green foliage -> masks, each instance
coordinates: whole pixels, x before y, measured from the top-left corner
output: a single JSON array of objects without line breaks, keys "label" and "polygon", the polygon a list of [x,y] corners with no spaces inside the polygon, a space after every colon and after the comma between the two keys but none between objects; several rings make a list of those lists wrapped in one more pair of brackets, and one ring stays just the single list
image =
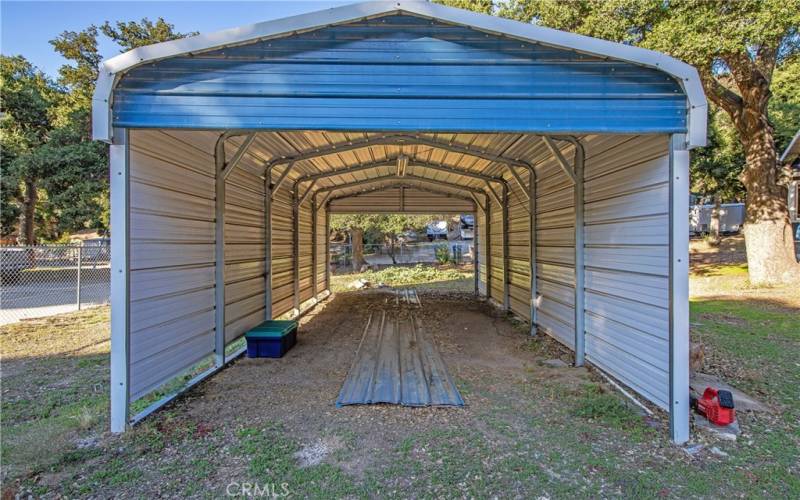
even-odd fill
[{"label": "green foliage", "polygon": [[434,250],[435,252],[435,257],[438,263],[443,264],[447,264],[450,260],[450,252],[448,244],[441,244],[436,246]]},{"label": "green foliage", "polygon": [[775,127],[775,137],[779,152],[783,151],[789,144],[792,138],[800,128],[800,56],[795,56],[777,67],[774,72],[771,86],[772,96],[769,106],[770,119]]},{"label": "green foliage", "polygon": [[174,25],[166,22],[163,18],[159,17],[154,23],[145,17],[141,21],[117,22],[113,25],[107,21],[100,27],[102,33],[118,44],[121,48],[123,52],[155,43],[173,40],[198,34],[195,32],[182,34],[174,31]]},{"label": "green foliage", "polygon": [[22,187],[27,175],[18,161],[44,142],[51,123],[50,108],[55,90],[45,75],[34,67],[23,57],[0,56],[0,90],[2,97],[0,104],[0,178],[0,229],[3,235],[11,234],[20,215],[25,193]]},{"label": "green foliage", "polygon": [[434,0],[435,2],[452,7],[464,9],[486,14],[493,14],[495,9],[493,0]]},{"label": "green foliage", "polygon": [[335,231],[349,231],[356,228],[361,229],[369,243],[376,243],[383,240],[393,245],[401,234],[406,231],[422,231],[430,222],[439,217],[432,215],[379,214],[333,214],[330,219],[331,229]]},{"label": "green foliage", "polygon": [[464,278],[464,273],[454,269],[441,269],[431,266],[422,264],[418,264],[412,267],[402,267],[398,266],[388,267],[379,271],[367,271],[361,276],[372,283],[383,283],[389,285],[409,285],[434,282],[460,280]]},{"label": "green foliage", "polygon": [[[174,31],[173,26],[160,18],[154,23],[145,18],[140,21],[105,23],[100,28],[92,26],[80,31],[65,31],[50,41],[52,48],[70,62],[60,67],[58,83],[52,82],[22,57],[2,57],[2,171],[2,233],[6,235],[13,232],[20,215],[24,214],[26,226],[35,225],[34,239],[57,240],[65,234],[86,228],[105,229],[108,225],[108,170],[107,145],[91,141],[91,100],[102,57],[98,50],[98,36],[103,33],[124,50],[187,36]],[[35,209],[24,211],[24,207],[33,205]]]},{"label": "green foliage", "polygon": [[430,215],[379,214],[332,214],[330,222],[332,230],[339,231],[345,231],[354,228],[361,228],[365,233],[371,231],[377,231],[383,234],[391,234],[398,235],[403,232],[409,230],[423,230],[427,224],[436,218],[436,216]]},{"label": "green foliage", "polygon": [[729,116],[714,106],[709,116],[708,145],[693,152],[691,159],[691,191],[705,196],[718,195],[722,202],[730,202],[742,200],[744,196],[744,187],[739,179],[745,163],[744,155],[741,144]]},{"label": "green foliage", "polygon": [[[730,126],[724,126],[713,110],[710,146],[692,166],[693,186],[705,192],[719,190],[723,196],[738,198],[742,191],[738,179],[746,190],[748,205],[748,224],[773,224],[775,220],[788,220],[784,190],[777,185],[776,164],[778,147],[784,145],[800,126],[797,59],[800,48],[800,0],[583,0],[564,2],[553,0],[508,0],[499,10],[500,15],[559,29],[635,45],[669,54],[697,68],[707,99],[727,114]],[[782,253],[771,250],[769,239],[751,240],[748,244],[748,257],[760,260],[750,267],[751,277],[758,282],[769,282],[782,279],[768,269],[792,269],[797,266],[790,250]],[[729,139],[728,130],[734,131],[742,152]]]},{"label": "green foliage", "polygon": [[85,126],[85,137],[89,139],[89,131],[91,104],[91,100],[98,73],[98,66],[103,57],[99,54],[97,38],[99,32],[95,26],[91,26],[82,31],[65,31],[49,42],[57,53],[74,64],[62,65],[59,70],[59,83],[68,91],[59,104],[56,113],[58,117],[58,124],[63,126],[73,122],[83,122]]},{"label": "green foliage", "polygon": [[96,141],[83,141],[81,137],[82,132],[74,125],[53,130],[48,141],[28,155],[19,159],[18,163],[23,170],[38,178],[39,186],[47,192],[47,197],[40,203],[39,212],[45,218],[54,221],[53,227],[39,227],[39,235],[47,239],[56,239],[62,232],[70,232],[86,228],[105,228],[107,224],[107,213],[108,182],[107,151],[104,144]]}]

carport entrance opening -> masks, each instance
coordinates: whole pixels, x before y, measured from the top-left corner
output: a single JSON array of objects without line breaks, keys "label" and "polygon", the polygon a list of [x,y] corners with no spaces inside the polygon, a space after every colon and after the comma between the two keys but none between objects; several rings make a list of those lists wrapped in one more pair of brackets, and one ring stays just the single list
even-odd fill
[{"label": "carport entrance opening", "polygon": [[[330,217],[336,212],[369,213],[381,199],[391,210],[397,193],[397,202],[468,208],[476,214],[474,243],[477,264],[477,293],[500,308],[532,322],[531,334],[546,333],[575,352],[574,363],[581,366],[585,357],[665,408],[668,396],[669,239],[663,228],[669,224],[670,200],[671,137],[667,135],[636,135],[553,137],[530,134],[386,133],[306,131],[258,132],[131,130],[123,135],[129,173],[131,269],[131,396],[137,399],[206,355],[211,344],[219,354],[265,317],[296,316],[324,298],[330,290]],[[170,343],[162,343],[168,326]]]},{"label": "carport entrance opening", "polygon": [[688,149],[705,143],[706,104],[696,70],[661,54],[422,2],[399,1],[358,4],[137,49],[102,63],[96,89],[93,131],[95,138],[112,142],[112,326],[111,425],[118,432],[129,424],[129,405],[200,359],[213,353],[217,370],[226,364],[225,349],[257,323],[284,314],[297,315],[329,294],[328,219],[338,204],[367,188],[429,190],[475,203],[478,292],[504,309],[529,321],[531,334],[548,334],[572,350],[576,366],[587,360],[670,413],[674,441],[688,440]]}]

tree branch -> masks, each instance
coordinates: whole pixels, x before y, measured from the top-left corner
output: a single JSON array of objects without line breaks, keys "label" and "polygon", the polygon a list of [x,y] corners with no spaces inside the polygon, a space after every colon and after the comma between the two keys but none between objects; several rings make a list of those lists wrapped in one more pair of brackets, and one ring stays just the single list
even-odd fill
[{"label": "tree branch", "polygon": [[715,78],[709,72],[703,71],[700,76],[702,84],[709,99],[728,113],[735,122],[741,114],[744,103],[741,97],[726,87]]}]

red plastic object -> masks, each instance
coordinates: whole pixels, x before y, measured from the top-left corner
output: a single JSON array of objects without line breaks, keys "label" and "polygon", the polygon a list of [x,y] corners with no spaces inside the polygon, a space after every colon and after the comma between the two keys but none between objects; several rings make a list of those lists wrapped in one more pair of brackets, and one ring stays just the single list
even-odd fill
[{"label": "red plastic object", "polygon": [[[702,414],[712,423],[722,426],[731,424],[735,419],[735,411],[733,407],[733,400],[728,391],[719,391],[711,387],[707,387],[704,392],[703,396],[697,401],[697,409]],[[720,397],[719,392],[727,392],[726,396],[729,403],[724,406],[720,404]],[[726,399],[724,396],[722,399]]]}]

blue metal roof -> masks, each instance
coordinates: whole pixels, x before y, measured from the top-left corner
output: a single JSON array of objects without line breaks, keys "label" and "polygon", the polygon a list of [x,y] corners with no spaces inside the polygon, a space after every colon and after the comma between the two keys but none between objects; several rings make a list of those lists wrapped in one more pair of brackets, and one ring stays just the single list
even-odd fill
[{"label": "blue metal roof", "polygon": [[389,15],[364,21],[323,28],[291,36],[190,55],[182,55],[139,66],[126,73],[115,88],[112,112],[113,126],[210,129],[323,129],[327,130],[576,133],[686,132],[687,126],[687,99],[678,82],[666,73],[627,62],[615,61],[490,34],[474,29],[408,15]]}]

